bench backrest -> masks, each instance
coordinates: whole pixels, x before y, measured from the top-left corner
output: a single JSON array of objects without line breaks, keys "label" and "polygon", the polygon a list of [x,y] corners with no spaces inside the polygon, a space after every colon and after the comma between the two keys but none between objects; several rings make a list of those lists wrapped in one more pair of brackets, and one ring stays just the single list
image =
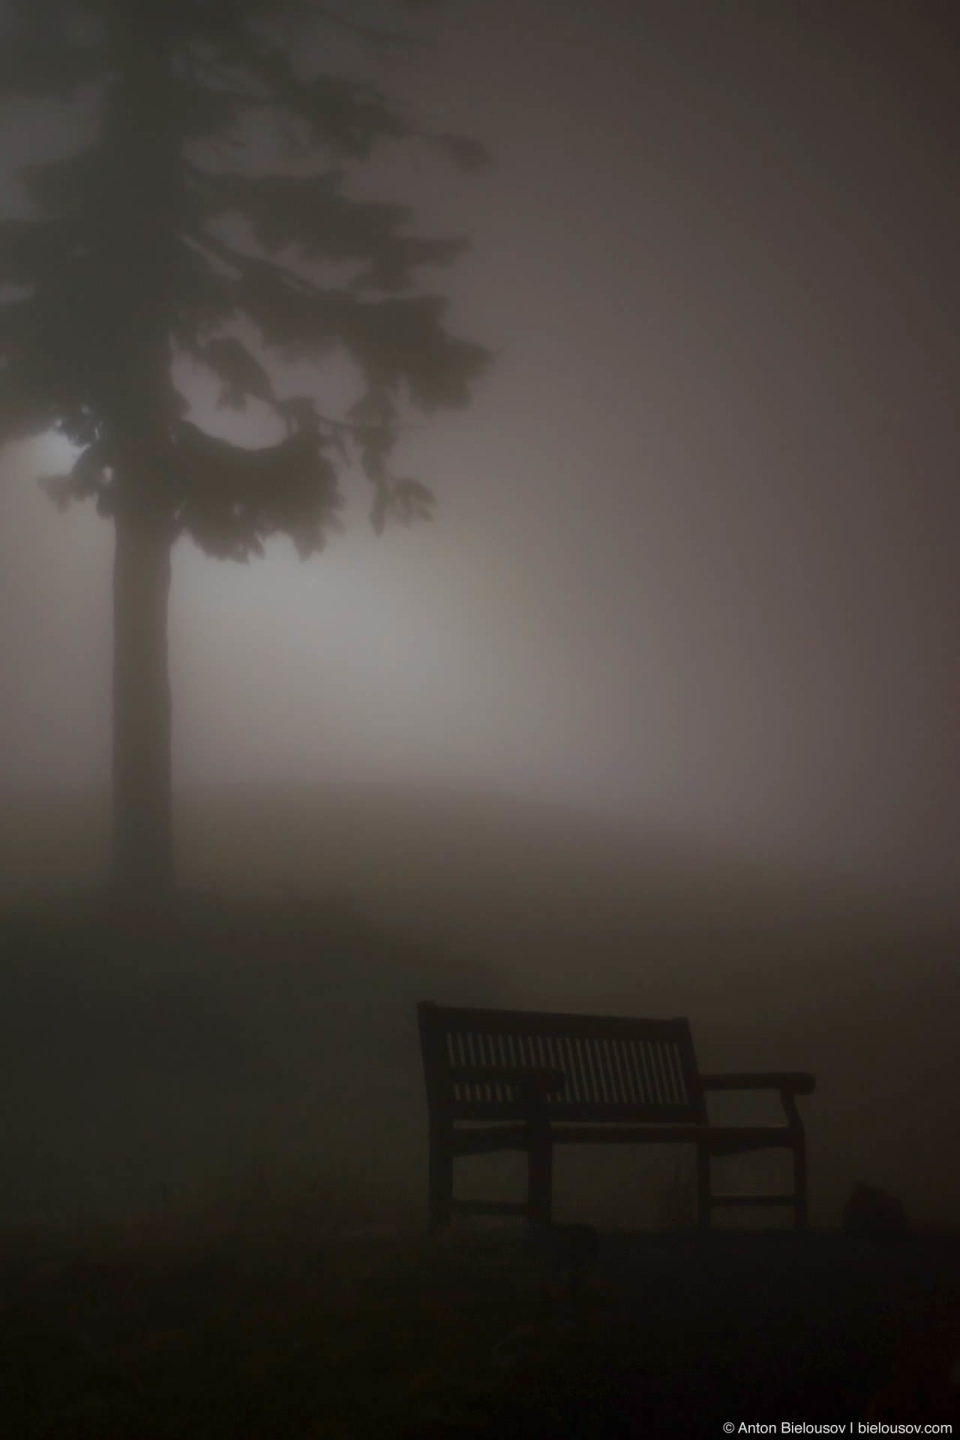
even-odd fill
[{"label": "bench backrest", "polygon": [[[565,1084],[547,1090],[543,1104],[550,1119],[569,1121],[630,1120],[640,1122],[702,1123],[707,1118],[690,1028],[686,1018],[659,1020],[523,1011],[444,1007],[423,1001],[418,1011],[429,1112],[433,1120],[515,1120],[527,1117],[530,1103],[517,1079],[518,1071],[561,1071]],[[490,1078],[462,1077],[456,1071],[494,1071]]]}]

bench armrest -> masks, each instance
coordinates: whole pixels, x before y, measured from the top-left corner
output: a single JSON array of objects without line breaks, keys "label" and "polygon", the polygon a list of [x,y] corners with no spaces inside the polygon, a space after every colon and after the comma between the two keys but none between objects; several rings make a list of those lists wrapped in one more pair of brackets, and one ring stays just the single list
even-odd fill
[{"label": "bench armrest", "polygon": [[513,1085],[520,1086],[521,1098],[543,1100],[547,1094],[565,1090],[566,1076],[562,1070],[550,1068],[527,1069],[522,1067],[484,1066],[452,1068],[448,1074],[452,1083],[484,1083]]},{"label": "bench armrest", "polygon": [[729,1073],[700,1075],[700,1085],[705,1090],[743,1090],[772,1089],[789,1092],[794,1095],[811,1094],[815,1089],[815,1076],[806,1072],[752,1072],[742,1073]]}]

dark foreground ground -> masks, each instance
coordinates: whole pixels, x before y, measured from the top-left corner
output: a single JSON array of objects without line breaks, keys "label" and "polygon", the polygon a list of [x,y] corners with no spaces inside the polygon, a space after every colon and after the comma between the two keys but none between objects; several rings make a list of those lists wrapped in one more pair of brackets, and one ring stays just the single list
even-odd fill
[{"label": "dark foreground ground", "polygon": [[720,1436],[728,1425],[770,1425],[780,1435],[786,1422],[841,1425],[856,1435],[872,1395],[894,1378],[883,1422],[957,1423],[956,1398],[939,1384],[960,1344],[960,1237],[924,1236],[888,1247],[818,1232],[601,1237],[599,1260],[579,1308],[565,1300],[552,1246],[501,1234],[460,1232],[435,1245],[416,1238],[368,1236],[321,1245],[300,1239],[222,1237],[192,1242],[142,1234],[56,1241],[8,1235],[3,1243],[0,1354],[2,1433],[23,1440],[80,1436],[98,1440],[307,1440],[311,1437],[507,1437]]}]

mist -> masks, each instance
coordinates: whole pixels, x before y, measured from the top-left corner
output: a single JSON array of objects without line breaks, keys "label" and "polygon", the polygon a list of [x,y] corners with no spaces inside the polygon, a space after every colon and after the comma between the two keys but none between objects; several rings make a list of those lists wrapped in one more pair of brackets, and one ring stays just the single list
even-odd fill
[{"label": "mist", "polygon": [[[958,1068],[948,1016],[957,999],[960,782],[954,756],[960,684],[956,619],[958,338],[955,38],[931,7],[803,21],[788,6],[761,22],[744,7],[684,6],[465,3],[432,21],[437,47],[379,61],[378,76],[446,129],[480,136],[496,159],[480,177],[390,155],[365,171],[356,193],[412,202],[426,230],[470,235],[471,253],[443,281],[458,327],[499,353],[468,411],[426,422],[403,440],[403,468],[437,487],[438,520],[374,537],[357,479],[345,533],[305,564],[279,540],[249,565],[214,562],[185,541],[174,549],[170,629],[178,860],[191,891],[346,900],[357,966],[341,974],[335,937],[320,967],[322,993],[374,1015],[349,1082],[315,1068],[294,987],[266,1013],[286,960],[256,965],[235,994],[226,942],[214,970],[177,971],[186,998],[166,1025],[197,1024],[196,1060],[136,1156],[142,1183],[117,1178],[136,1123],[132,1103],[109,1140],[79,1119],[18,1051],[18,1082],[35,1096],[16,1133],[22,1175],[38,1129],[62,1146],[57,1180],[26,1179],[8,1195],[7,1215],[86,1213],[79,1154],[91,1146],[109,1175],[88,1205],[111,1213],[205,1161],[204,1124],[221,1126],[224,1170],[284,1149],[299,1162],[328,1121],[331,1085],[372,1121],[379,1142],[327,1138],[332,1164],[401,1191],[416,1214],[426,1161],[413,1006],[421,998],[690,1016],[705,1068],[815,1068],[819,1090],[808,1106],[814,1214],[829,1224],[854,1178],[894,1186],[923,1221],[955,1221],[960,1188],[943,1143],[955,1123]],[[48,912],[106,874],[110,777],[111,526],[82,506],[60,515],[34,481],[66,460],[65,441],[46,435],[0,456],[0,896]],[[18,959],[7,982],[58,1051],[70,1036],[113,1036],[115,1077],[130,1063],[116,1037],[166,981],[152,972],[110,1010],[105,972],[85,983],[55,944],[35,971]],[[561,1182],[567,1208],[616,1216],[631,1161],[596,1156]],[[65,143],[53,121],[29,130],[3,117],[4,205],[17,208],[16,165]],[[189,375],[182,377],[199,421],[250,445],[268,438],[260,415],[227,418]],[[354,377],[335,366],[286,374],[289,388],[347,396]],[[194,1138],[184,1149],[171,1116],[190,1112]],[[309,1010],[316,1036],[339,1010]]]}]

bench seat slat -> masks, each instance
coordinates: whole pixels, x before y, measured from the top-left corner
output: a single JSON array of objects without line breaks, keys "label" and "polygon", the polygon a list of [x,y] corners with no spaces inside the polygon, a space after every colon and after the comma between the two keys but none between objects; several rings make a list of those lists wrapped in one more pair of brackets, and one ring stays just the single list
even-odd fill
[{"label": "bench seat slat", "polygon": [[711,1195],[711,1201],[712,1205],[758,1207],[775,1205],[794,1204],[797,1197],[792,1193],[745,1193],[721,1192]]},{"label": "bench seat slat", "polygon": [[[553,1125],[568,1123],[594,1124],[603,1122],[694,1125],[702,1122],[699,1113],[691,1114],[690,1107],[637,1106],[608,1104],[603,1106],[570,1104],[560,1099],[554,1100],[549,1097],[542,1104],[542,1111]],[[449,1118],[458,1122],[505,1122],[530,1120],[530,1103],[517,1097],[500,1100],[495,1097],[452,1103],[447,1112]]]},{"label": "bench seat slat", "polygon": [[[714,1154],[745,1153],[752,1150],[781,1146],[787,1142],[791,1133],[790,1125],[776,1124],[758,1126],[720,1127],[685,1125],[599,1125],[595,1124],[571,1125],[561,1123],[550,1126],[550,1138],[554,1144],[592,1144],[645,1143],[649,1144],[706,1143]],[[526,1149],[528,1142],[528,1130],[526,1124],[454,1129],[453,1147],[457,1153],[491,1153],[501,1149]]]},{"label": "bench seat slat", "polygon": [[620,1143],[639,1143],[666,1144],[707,1142],[712,1149],[729,1145],[738,1149],[782,1145],[790,1130],[789,1126],[781,1124],[735,1127],[717,1127],[690,1125],[674,1125],[658,1123],[647,1125],[585,1125],[581,1128],[562,1124],[551,1125],[551,1137],[555,1143],[599,1144]]},{"label": "bench seat slat", "polygon": [[490,1201],[475,1201],[452,1199],[451,1204],[453,1209],[462,1212],[489,1215],[524,1215],[527,1210],[526,1204],[522,1202]]}]

